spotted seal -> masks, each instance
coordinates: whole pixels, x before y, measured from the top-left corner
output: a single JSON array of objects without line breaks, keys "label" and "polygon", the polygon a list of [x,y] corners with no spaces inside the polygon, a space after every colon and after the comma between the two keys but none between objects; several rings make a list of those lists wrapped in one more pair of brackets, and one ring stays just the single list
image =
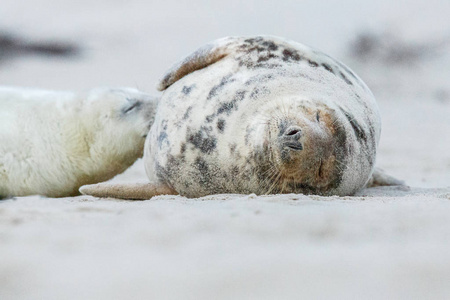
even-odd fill
[{"label": "spotted seal", "polygon": [[[117,196],[119,192],[121,198],[143,198],[162,193],[178,193],[190,198],[219,193],[251,193],[260,194],[283,193],[297,193],[327,195],[352,195],[367,184],[374,170],[381,127],[380,115],[373,94],[362,80],[344,64],[319,51],[295,42],[276,37],[259,36],[255,37],[229,37],[217,40],[199,49],[172,67],[160,82],[158,88],[164,92],[152,127],[146,141],[144,158],[146,171],[151,183],[147,187],[113,186],[105,184],[82,187],[83,193],[99,196]],[[377,171],[377,182],[383,184],[397,184],[390,178]]]},{"label": "spotted seal", "polygon": [[138,158],[142,156],[145,139],[153,120],[157,99],[134,89],[126,88],[98,88],[82,93],[55,91],[8,87],[0,87],[0,197],[21,196],[36,194],[54,197],[77,195],[81,185],[107,180],[122,172]]}]

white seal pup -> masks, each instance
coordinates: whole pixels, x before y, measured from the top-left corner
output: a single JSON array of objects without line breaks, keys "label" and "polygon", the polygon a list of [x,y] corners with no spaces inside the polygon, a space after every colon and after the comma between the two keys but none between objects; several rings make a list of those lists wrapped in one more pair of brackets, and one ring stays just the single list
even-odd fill
[{"label": "white seal pup", "polygon": [[157,99],[134,89],[126,88],[97,88],[84,93],[65,92],[6,87],[0,87],[0,197],[21,196],[36,194],[54,197],[70,196],[79,194],[78,190],[81,185],[105,181],[122,172],[142,156],[144,143],[150,127],[153,122]]},{"label": "white seal pup", "polygon": [[[373,174],[381,126],[380,114],[373,95],[364,82],[345,65],[321,52],[298,43],[275,37],[261,36],[257,37],[230,37],[217,40],[201,48],[174,66],[160,82],[159,89],[164,91],[153,125],[147,138],[144,153],[144,161],[150,184],[136,187],[102,184],[82,187],[81,192],[97,196],[118,196],[124,198],[143,198],[162,193],[178,193],[190,198],[219,193],[252,193],[259,194],[282,193],[297,193],[327,195],[351,195],[365,186]],[[377,172],[376,184],[398,184],[395,180]],[[126,192],[116,194],[121,189]]]}]

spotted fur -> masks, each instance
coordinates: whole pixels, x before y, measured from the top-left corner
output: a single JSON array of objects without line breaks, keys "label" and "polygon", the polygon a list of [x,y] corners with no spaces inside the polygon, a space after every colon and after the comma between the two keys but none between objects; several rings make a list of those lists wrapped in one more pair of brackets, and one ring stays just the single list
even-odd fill
[{"label": "spotted fur", "polygon": [[373,171],[380,132],[380,118],[374,97],[365,84],[345,65],[321,52],[298,43],[275,37],[260,36],[256,37],[230,37],[215,41],[199,49],[177,64],[164,76],[158,87],[164,91],[155,120],[146,142],[144,158],[147,173],[151,182],[159,182],[185,196],[194,197],[218,193],[303,193],[349,195],[362,188],[367,182]]}]

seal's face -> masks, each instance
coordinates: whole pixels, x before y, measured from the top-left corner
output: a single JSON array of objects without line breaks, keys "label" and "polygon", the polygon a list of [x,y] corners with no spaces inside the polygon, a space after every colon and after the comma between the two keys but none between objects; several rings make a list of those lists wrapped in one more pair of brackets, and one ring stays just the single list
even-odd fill
[{"label": "seal's face", "polygon": [[338,187],[341,181],[345,165],[345,156],[342,150],[346,148],[345,132],[339,118],[334,110],[324,105],[314,105],[310,103],[296,103],[287,106],[267,122],[267,135],[262,147],[265,159],[260,171],[263,175],[266,193],[305,193],[324,194]]},{"label": "seal's face", "polygon": [[[77,119],[83,124],[75,126],[75,132],[76,138],[68,134],[74,142],[68,141],[64,143],[70,149],[66,150],[74,155],[85,157],[88,150],[89,156],[95,158],[99,166],[101,164],[114,167],[107,167],[108,169],[115,168],[122,170],[133,163],[137,157],[142,157],[144,143],[150,127],[153,122],[157,99],[148,95],[133,89],[126,88],[116,89],[100,88],[91,91],[83,100],[79,114]],[[88,145],[81,149],[79,140],[85,141],[82,145]]]},{"label": "seal's face", "polygon": [[[86,100],[85,109],[85,113],[91,115],[91,119],[96,123],[96,127],[102,131],[104,136],[119,140],[123,140],[127,140],[126,135],[130,140],[139,141],[145,139],[154,119],[154,112],[156,108],[156,98],[150,96],[134,89],[126,88],[114,89],[98,89],[93,91]],[[123,139],[116,138],[123,135]]]}]

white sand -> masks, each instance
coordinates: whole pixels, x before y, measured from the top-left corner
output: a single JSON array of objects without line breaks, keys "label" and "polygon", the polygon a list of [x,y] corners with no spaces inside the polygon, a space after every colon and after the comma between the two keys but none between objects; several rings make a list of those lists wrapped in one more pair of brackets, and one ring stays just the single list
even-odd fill
[{"label": "white sand", "polygon": [[[87,48],[82,58],[71,60],[28,57],[0,63],[0,84],[62,89],[87,89],[94,86],[110,85],[131,86],[153,92],[156,81],[175,60],[209,40],[228,35],[267,33],[287,37],[316,47],[347,62],[372,88],[382,110],[383,130],[377,165],[415,187],[409,191],[385,188],[366,190],[356,197],[327,197],[292,195],[257,197],[253,195],[219,195],[196,199],[177,197],[157,197],[147,201],[103,200],[87,197],[57,199],[26,197],[0,202],[0,299],[335,299],[444,299],[450,297],[450,59],[448,47],[443,55],[401,66],[357,63],[345,50],[350,39],[363,29],[392,30],[408,41],[418,43],[450,36],[450,2],[445,0],[377,1],[277,1],[272,4],[254,0],[245,2],[234,0],[218,3],[204,0],[150,2],[135,0],[60,1],[42,0],[1,0],[0,28],[10,28],[33,38],[51,37],[79,42]],[[141,160],[114,181],[146,181]]]}]

